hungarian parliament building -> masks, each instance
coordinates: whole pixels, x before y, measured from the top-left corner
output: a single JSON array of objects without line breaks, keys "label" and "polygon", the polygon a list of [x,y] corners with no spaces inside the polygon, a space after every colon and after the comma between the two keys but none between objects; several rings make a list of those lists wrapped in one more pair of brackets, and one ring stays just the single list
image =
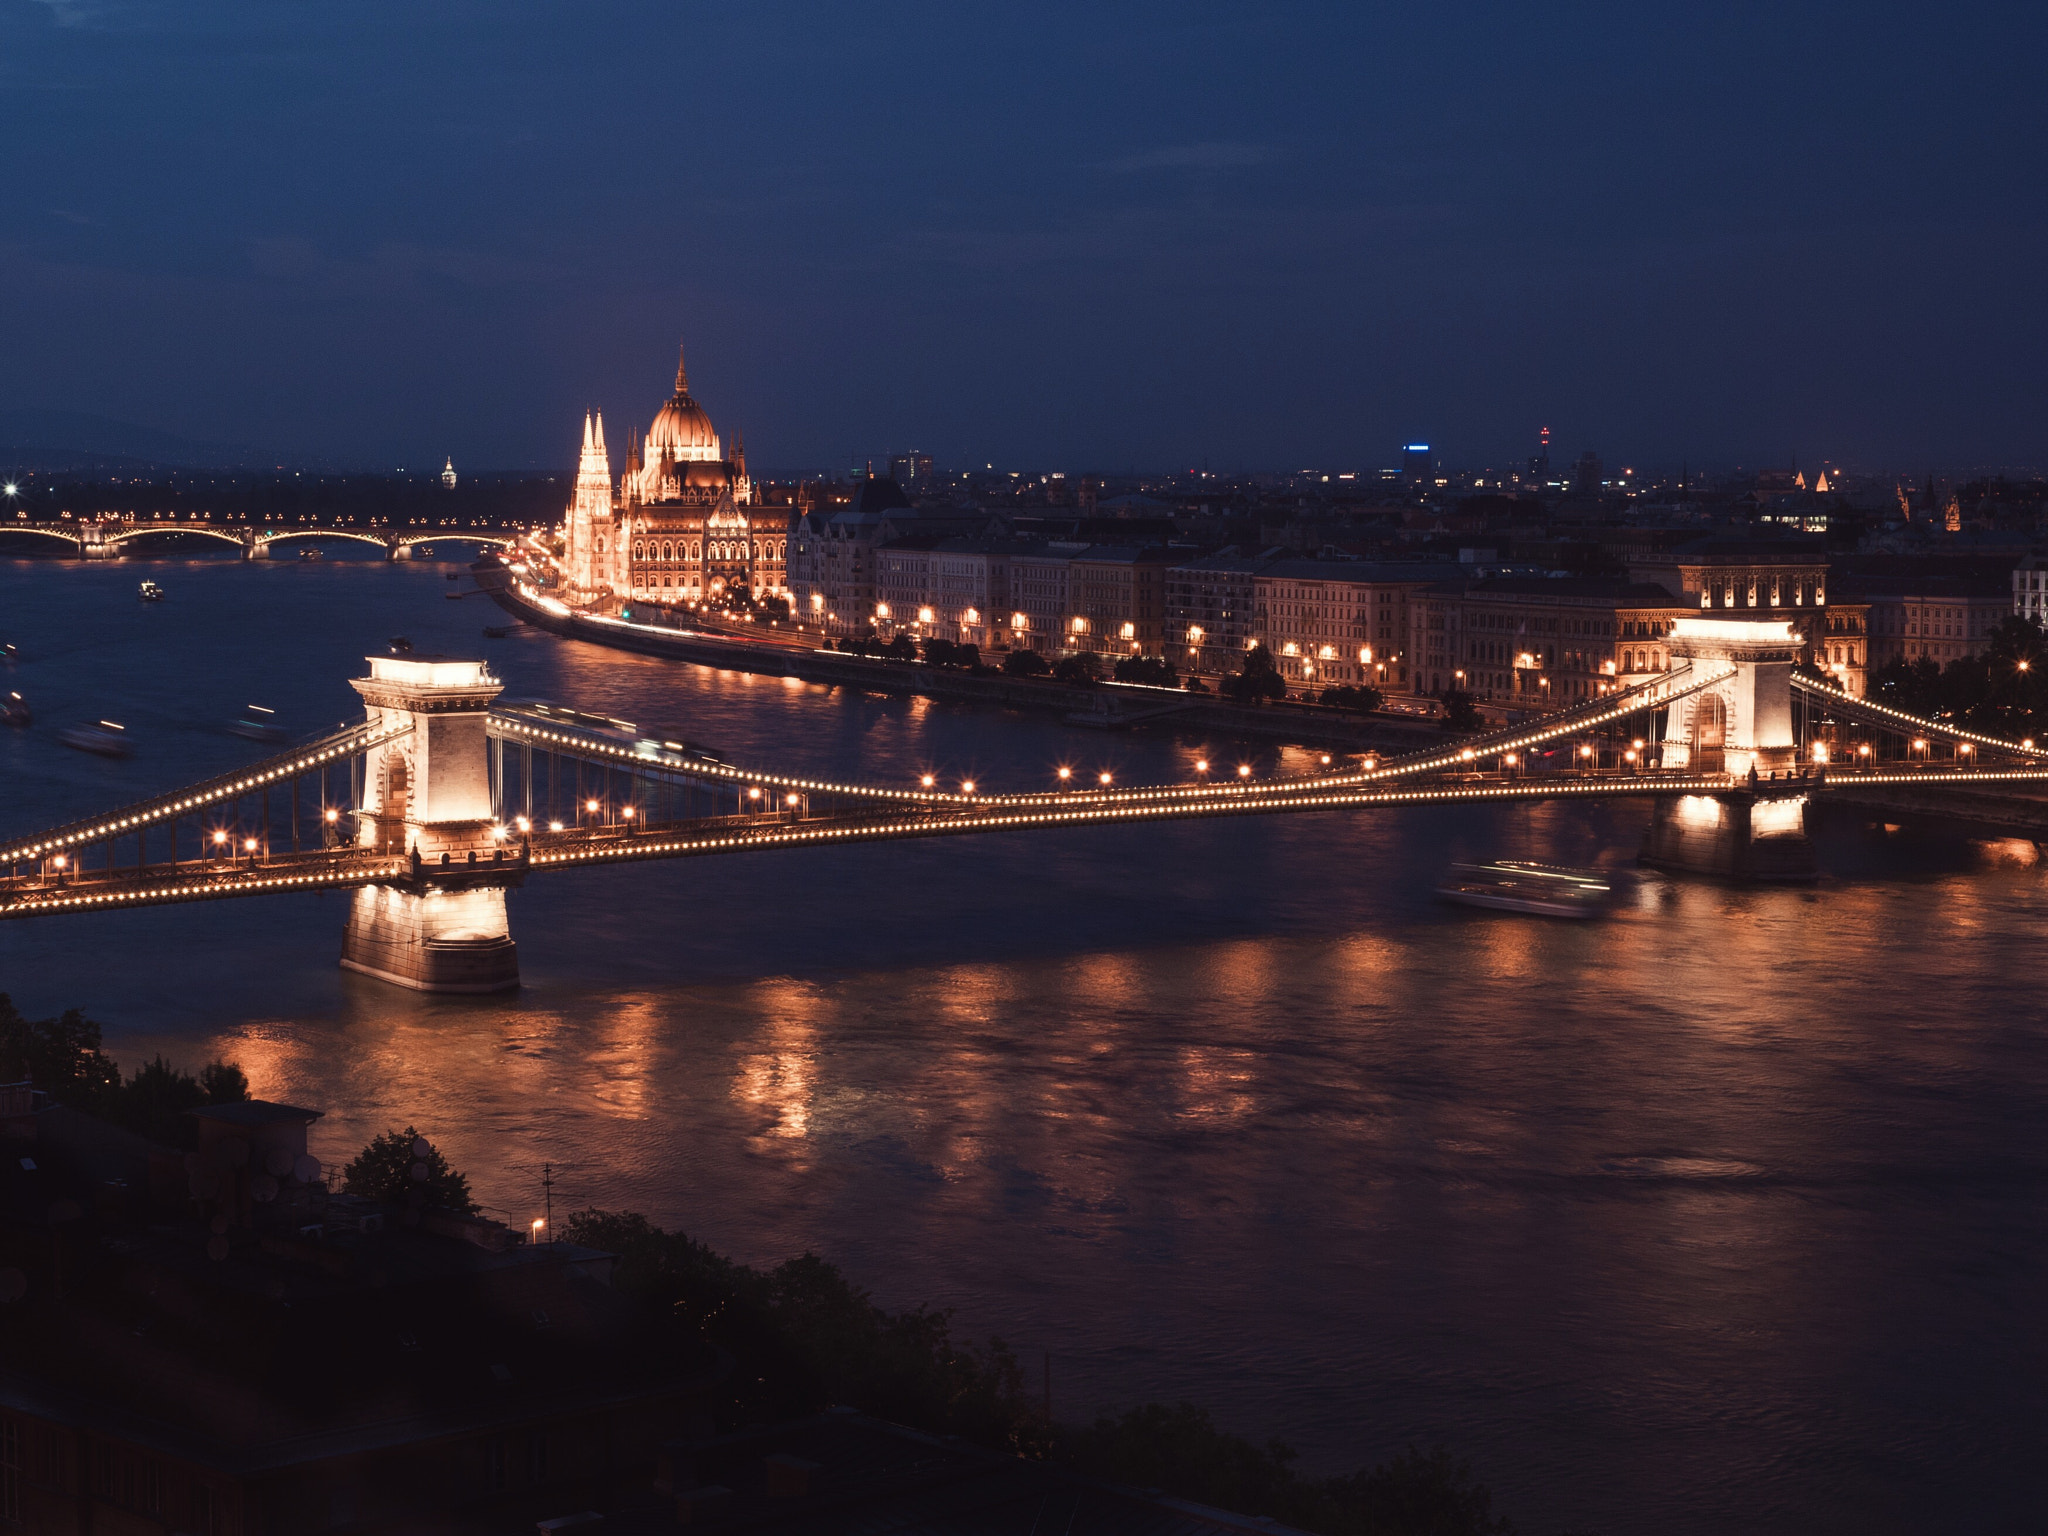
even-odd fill
[{"label": "hungarian parliament building", "polygon": [[576,597],[625,599],[666,604],[723,603],[743,594],[758,600],[789,596],[786,582],[787,512],[759,517],[739,435],[727,455],[707,413],[690,394],[685,366],[680,356],[673,395],[660,409],[640,446],[628,446],[625,470],[613,483],[600,411],[586,414],[579,470],[566,519],[564,562],[569,585]]}]

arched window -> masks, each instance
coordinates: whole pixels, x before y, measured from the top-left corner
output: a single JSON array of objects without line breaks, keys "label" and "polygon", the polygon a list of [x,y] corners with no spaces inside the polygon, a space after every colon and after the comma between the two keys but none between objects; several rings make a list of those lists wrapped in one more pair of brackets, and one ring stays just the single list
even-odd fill
[{"label": "arched window", "polygon": [[640,543],[636,541],[633,547],[633,557],[636,561],[643,558],[643,547]]},{"label": "arched window", "polygon": [[665,543],[663,547],[663,555],[662,557],[664,561],[672,561],[674,557],[673,546]]}]

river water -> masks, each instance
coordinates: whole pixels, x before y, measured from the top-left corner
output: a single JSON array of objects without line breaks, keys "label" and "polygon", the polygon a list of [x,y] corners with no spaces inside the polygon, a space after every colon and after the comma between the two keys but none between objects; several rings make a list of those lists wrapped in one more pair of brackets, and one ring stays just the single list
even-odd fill
[{"label": "river water", "polygon": [[[31,1016],[78,1004],[103,1023],[117,1058],[238,1059],[260,1095],[324,1109],[314,1150],[336,1164],[380,1128],[410,1122],[438,1139],[496,1215],[522,1225],[541,1210],[541,1165],[553,1165],[556,1207],[633,1207],[756,1264],[815,1249],[891,1306],[948,1306],[963,1334],[1011,1340],[1069,1418],[1149,1398],[1192,1398],[1238,1432],[1290,1441],[1314,1470],[1348,1470],[1417,1441],[1469,1455],[1525,1531],[1851,1533],[2038,1529],[2048,1245],[2048,1043],[2041,992],[2048,894],[2032,845],[1941,843],[1846,830],[1825,836],[1817,888],[1761,891],[1650,877],[1613,922],[1580,926],[1441,908],[1430,883],[1459,854],[1626,862],[1642,829],[1639,807],[1432,808],[1022,834],[550,874],[511,896],[525,988],[513,998],[430,1000],[337,970],[344,898],[312,895],[0,925],[0,983]],[[1196,755],[1299,771],[1307,757],[1162,736],[1102,736],[1030,717],[872,698],[605,651],[532,633],[483,640],[498,615],[426,562],[0,562],[0,635],[23,649],[9,680],[38,710],[34,730],[0,733],[0,830],[16,832],[194,779],[262,754],[219,728],[252,701],[308,734],[361,713],[347,680],[396,633],[422,648],[488,656],[512,694],[541,695],[718,746],[729,759],[850,778],[972,777],[988,787],[1046,787],[1057,763],[1130,781],[1186,776]],[[65,751],[54,731],[99,716],[127,724],[139,751],[118,763]],[[161,606],[134,601],[144,575],[171,591]]]}]

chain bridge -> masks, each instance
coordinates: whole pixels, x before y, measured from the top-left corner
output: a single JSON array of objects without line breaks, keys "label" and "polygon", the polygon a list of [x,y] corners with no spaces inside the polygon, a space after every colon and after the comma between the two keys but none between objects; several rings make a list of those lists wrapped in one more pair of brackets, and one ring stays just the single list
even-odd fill
[{"label": "chain bridge", "polygon": [[2048,824],[2048,803],[2026,795],[2048,780],[2047,753],[1864,702],[1793,671],[1798,644],[1787,624],[1702,618],[1678,621],[1672,671],[1646,683],[1522,725],[1383,760],[1363,755],[1308,774],[1259,779],[1237,764],[1187,782],[1132,786],[1062,782],[1042,792],[989,791],[971,783],[862,784],[731,764],[684,741],[644,739],[617,724],[548,705],[501,703],[502,686],[480,661],[406,654],[369,658],[362,721],[236,771],[0,845],[0,920],[318,890],[351,891],[340,962],[350,969],[427,992],[490,992],[519,985],[505,893],[540,875],[605,865],[891,840],[1235,816],[1378,810],[1447,803],[1641,797],[1653,803],[1643,859],[1670,868],[1750,880],[1812,878],[1807,809],[1831,797],[1885,816],[1903,804],[2017,832]]},{"label": "chain bridge", "polygon": [[3,525],[10,534],[36,535],[70,545],[82,559],[114,559],[138,541],[168,534],[192,536],[236,546],[245,559],[267,558],[284,544],[306,540],[354,542],[384,549],[387,560],[409,560],[417,547],[459,542],[490,548],[510,548],[520,536],[520,529],[456,524],[380,529],[333,525],[273,522],[232,525],[199,520],[179,522],[105,516],[62,524],[20,522]]}]

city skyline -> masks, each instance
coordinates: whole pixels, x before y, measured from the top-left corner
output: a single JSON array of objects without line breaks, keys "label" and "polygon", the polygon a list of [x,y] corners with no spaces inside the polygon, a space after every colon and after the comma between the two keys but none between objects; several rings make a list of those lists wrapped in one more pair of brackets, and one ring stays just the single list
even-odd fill
[{"label": "city skyline", "polygon": [[1080,13],[1053,27],[900,8],[850,21],[798,8],[731,17],[621,5],[565,17],[540,8],[345,13],[8,0],[0,19],[16,112],[4,160],[17,197],[0,256],[12,368],[0,407],[95,411],[171,433],[347,462],[543,467],[568,457],[558,424],[591,404],[642,398],[676,332],[764,466],[827,465],[913,443],[952,463],[1269,467],[1373,461],[1409,436],[1456,445],[1464,462],[1513,461],[1542,424],[1564,453],[1627,451],[1648,462],[2029,464],[2048,454],[2029,357],[2048,312],[2023,263],[2040,225],[2041,113],[2020,73],[2042,19],[1985,7],[1956,17],[1827,6],[1793,17],[1663,19],[1607,7],[1547,26],[1492,6],[1458,18],[1310,7],[1273,12]]}]

